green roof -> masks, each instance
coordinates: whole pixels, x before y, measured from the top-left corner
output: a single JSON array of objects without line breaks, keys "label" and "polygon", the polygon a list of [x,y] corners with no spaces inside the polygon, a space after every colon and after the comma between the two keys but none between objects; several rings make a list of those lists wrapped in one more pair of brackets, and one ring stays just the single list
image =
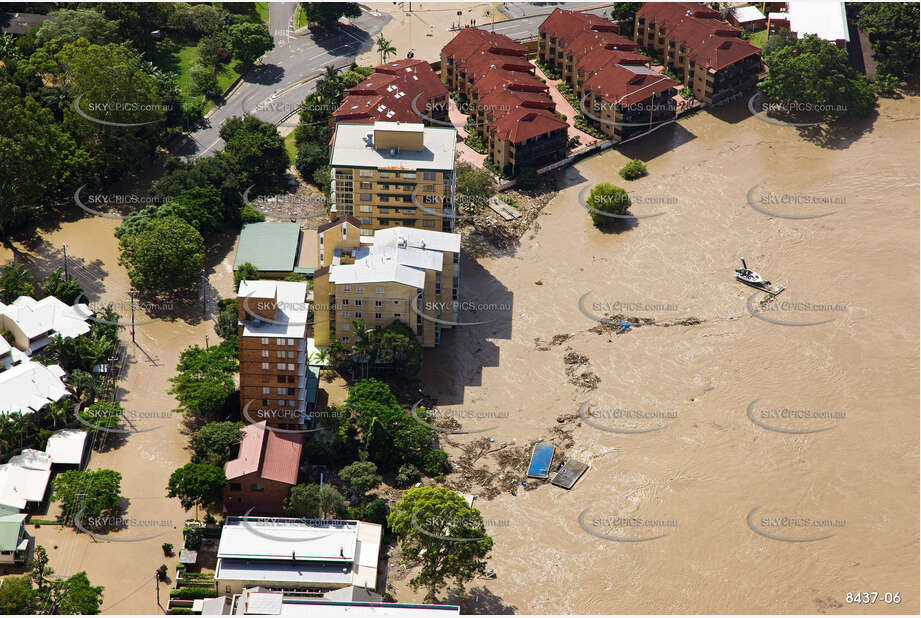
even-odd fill
[{"label": "green roof", "polygon": [[20,535],[22,528],[23,521],[28,515],[24,513],[9,513],[0,515],[0,551],[13,551],[17,550],[20,543]]},{"label": "green roof", "polygon": [[260,222],[247,224],[243,226],[234,261],[234,270],[238,269],[241,265],[247,262],[251,263],[261,272],[292,272],[295,267],[300,235],[300,227],[298,223],[284,222]]}]

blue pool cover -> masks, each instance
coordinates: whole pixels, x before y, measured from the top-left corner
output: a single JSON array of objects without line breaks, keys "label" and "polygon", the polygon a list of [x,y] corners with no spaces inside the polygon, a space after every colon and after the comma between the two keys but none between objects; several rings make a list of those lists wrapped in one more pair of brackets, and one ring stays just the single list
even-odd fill
[{"label": "blue pool cover", "polygon": [[527,477],[545,479],[549,477],[549,473],[555,449],[554,445],[543,443],[538,443],[533,448],[531,458],[527,473]]}]

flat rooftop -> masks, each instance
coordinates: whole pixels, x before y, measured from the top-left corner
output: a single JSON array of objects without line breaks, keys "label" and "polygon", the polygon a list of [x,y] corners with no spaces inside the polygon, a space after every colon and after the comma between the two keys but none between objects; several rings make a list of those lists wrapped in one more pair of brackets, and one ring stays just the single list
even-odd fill
[{"label": "flat rooftop", "polygon": [[843,40],[849,42],[848,28],[844,2],[830,2],[822,0],[797,1],[787,2],[787,12],[771,12],[769,16],[770,20],[784,19],[789,22],[791,31],[802,37],[807,34],[814,34],[825,40],[832,41]]},{"label": "flat rooftop", "polygon": [[[377,122],[373,126],[368,124],[339,123],[336,128],[331,153],[331,166],[336,167],[354,167],[386,169],[453,171],[455,167],[456,139],[456,129],[447,127],[423,127],[423,149],[419,151],[400,149],[393,151],[389,149],[377,149],[368,144],[368,134],[375,130],[404,131],[402,123],[385,123]],[[405,127],[416,127],[417,123],[410,123]],[[408,129],[414,131],[419,129]]]},{"label": "flat rooftop", "polygon": [[[245,319],[243,333],[243,337],[276,337],[303,338],[306,332],[309,303],[305,300],[307,292],[307,284],[303,282],[292,282],[269,280],[242,280],[236,296],[255,300],[244,300]],[[274,298],[276,303],[274,316],[270,319],[260,318],[257,325],[255,314],[257,299]],[[253,306],[249,308],[248,302],[254,302]]]}]

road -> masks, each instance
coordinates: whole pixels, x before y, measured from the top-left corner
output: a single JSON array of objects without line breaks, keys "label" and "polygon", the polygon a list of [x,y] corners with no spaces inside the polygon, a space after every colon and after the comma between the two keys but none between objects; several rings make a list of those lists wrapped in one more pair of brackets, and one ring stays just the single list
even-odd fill
[{"label": "road", "polygon": [[[242,82],[223,105],[217,108],[207,120],[206,125],[191,133],[179,149],[180,156],[195,157],[209,154],[223,149],[223,141],[219,136],[219,128],[228,118],[250,114],[262,120],[278,124],[296,112],[306,95],[312,92],[314,82],[305,80],[323,71],[326,66],[332,64],[338,67],[349,65],[357,55],[371,49],[375,37],[391,17],[375,12],[363,11],[361,16],[339,25],[337,29],[328,33],[295,34],[291,22],[297,3],[269,3],[269,28],[275,43],[275,48],[267,53],[258,64],[246,73]],[[296,122],[296,114],[291,122]]]},{"label": "road", "polygon": [[610,4],[602,5],[598,2],[574,2],[524,3],[509,2],[504,6],[500,6],[499,10],[511,19],[508,21],[497,23],[493,26],[485,24],[483,27],[517,40],[532,38],[537,36],[539,26],[550,13],[556,8],[564,8],[568,10],[579,10],[591,7],[601,7],[585,11],[585,12],[607,17],[610,13]]}]

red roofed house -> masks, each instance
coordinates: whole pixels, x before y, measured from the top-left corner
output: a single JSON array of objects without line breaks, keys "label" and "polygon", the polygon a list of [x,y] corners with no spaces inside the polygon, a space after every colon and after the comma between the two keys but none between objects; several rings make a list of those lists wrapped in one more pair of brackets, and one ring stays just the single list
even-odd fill
[{"label": "red roofed house", "polygon": [[229,461],[224,466],[227,482],[223,494],[224,512],[232,514],[246,513],[252,509],[252,514],[282,514],[284,500],[298,480],[303,441],[303,433],[278,432],[267,429],[266,421],[245,426],[236,458]]},{"label": "red roofed house", "polygon": [[339,108],[332,113],[331,124],[345,121],[354,123],[382,121],[435,124],[447,123],[448,101],[448,91],[427,61],[414,59],[402,59],[374,67],[374,74],[348,90],[347,94]]},{"label": "red roofed house", "polygon": [[594,73],[584,84],[586,100],[584,114],[616,142],[625,140],[675,118],[675,97],[677,82],[644,66],[611,64]]},{"label": "red roofed house", "polygon": [[635,17],[634,40],[650,52],[663,57],[666,66],[682,80],[683,84],[692,90],[696,98],[706,103],[714,103],[752,87],[758,80],[763,68],[759,48],[740,38],[741,30],[719,19],[720,13],[701,3],[662,3],[650,2],[644,4]]}]

